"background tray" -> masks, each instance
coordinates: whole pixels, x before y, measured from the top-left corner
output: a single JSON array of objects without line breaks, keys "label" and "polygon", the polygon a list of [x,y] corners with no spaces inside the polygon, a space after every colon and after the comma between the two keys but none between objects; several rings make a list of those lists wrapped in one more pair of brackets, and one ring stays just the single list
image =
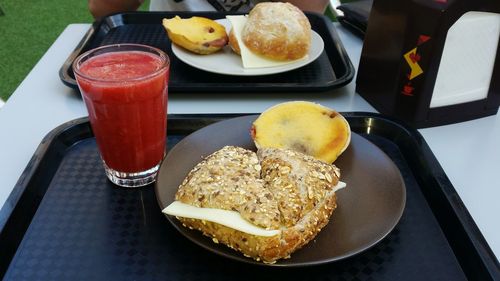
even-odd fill
[{"label": "background tray", "polygon": [[171,67],[169,92],[203,92],[207,93],[220,92],[259,92],[264,91],[287,92],[323,91],[340,87],[345,85],[353,79],[355,70],[329,18],[316,13],[306,13],[312,27],[323,39],[325,46],[323,53],[314,62],[295,70],[277,74],[262,76],[230,76],[206,72],[187,65],[174,56],[171,49],[171,44],[161,23],[163,18],[169,18],[178,15],[184,18],[194,16],[202,16],[214,19],[225,18],[226,13],[212,12],[133,12],[113,15],[93,24],[76,48],[68,58],[59,71],[59,76],[64,84],[78,90],[71,65],[78,55],[88,50],[99,46],[116,43],[138,43],[150,45],[163,50],[171,57]]},{"label": "background tray", "polygon": [[[372,248],[347,260],[319,266],[300,268],[274,268],[245,264],[220,257],[192,243],[177,232],[162,214],[156,200],[152,185],[139,189],[126,189],[113,186],[105,177],[91,130],[87,119],[80,119],[62,125],[47,136],[35,153],[0,213],[0,276],[8,280],[195,280],[427,280],[500,280],[500,272],[498,263],[440,166],[418,132],[379,115],[364,113],[345,113],[353,131],[368,139],[387,153],[401,171],[407,190],[407,205],[399,224],[384,240]],[[191,132],[228,116],[168,116],[168,147],[172,146]]]}]

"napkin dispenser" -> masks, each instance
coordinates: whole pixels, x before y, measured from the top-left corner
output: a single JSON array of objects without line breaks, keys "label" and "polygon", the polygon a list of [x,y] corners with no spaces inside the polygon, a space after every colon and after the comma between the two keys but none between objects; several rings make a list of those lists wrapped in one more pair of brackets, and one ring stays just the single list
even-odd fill
[{"label": "napkin dispenser", "polygon": [[380,112],[403,119],[417,128],[435,126],[459,122],[496,114],[500,103],[500,56],[499,52],[500,22],[500,0],[375,0],[372,5],[359,65],[355,90]]}]

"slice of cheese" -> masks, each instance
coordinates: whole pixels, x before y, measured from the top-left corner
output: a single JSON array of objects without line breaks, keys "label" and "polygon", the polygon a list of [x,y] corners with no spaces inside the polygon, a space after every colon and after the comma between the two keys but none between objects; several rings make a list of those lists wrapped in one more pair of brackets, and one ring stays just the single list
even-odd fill
[{"label": "slice of cheese", "polygon": [[[198,219],[217,223],[252,235],[270,237],[280,234],[281,230],[268,230],[257,226],[244,219],[238,212],[234,211],[212,208],[206,208],[198,207],[183,203],[179,201],[175,201],[161,211],[165,214],[187,218]],[[346,183],[339,181],[337,185],[333,188],[332,192],[335,192],[340,189],[346,187]]]},{"label": "slice of cheese", "polygon": [[342,182],[343,181],[338,181],[337,185],[333,187],[335,188],[332,189],[332,192],[335,192],[346,187],[346,183]]},{"label": "slice of cheese", "polygon": [[241,38],[242,31],[247,20],[247,17],[244,15],[237,15],[229,16],[229,15],[225,17],[230,21],[231,24],[240,49],[241,56],[244,68],[258,68],[273,67],[280,66],[296,62],[302,60],[307,59],[307,55],[304,57],[297,60],[285,61],[280,61],[268,59],[264,57],[254,53],[246,47]]},{"label": "slice of cheese", "polygon": [[226,210],[211,208],[202,208],[183,203],[179,201],[175,201],[161,211],[165,214],[187,218],[199,219],[214,222],[252,235],[269,237],[277,235],[282,231],[278,230],[267,230],[250,223],[247,220],[243,219],[239,213],[235,211]]}]

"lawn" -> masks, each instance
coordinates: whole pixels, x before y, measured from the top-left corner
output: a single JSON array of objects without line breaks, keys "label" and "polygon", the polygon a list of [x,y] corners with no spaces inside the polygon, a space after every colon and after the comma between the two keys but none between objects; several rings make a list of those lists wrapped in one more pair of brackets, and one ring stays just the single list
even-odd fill
[{"label": "lawn", "polygon": [[[69,23],[90,23],[94,20],[88,11],[86,0],[0,0],[0,6],[5,14],[0,16],[0,99],[7,100],[33,67]],[[141,6],[141,10],[147,9],[149,1]]]}]

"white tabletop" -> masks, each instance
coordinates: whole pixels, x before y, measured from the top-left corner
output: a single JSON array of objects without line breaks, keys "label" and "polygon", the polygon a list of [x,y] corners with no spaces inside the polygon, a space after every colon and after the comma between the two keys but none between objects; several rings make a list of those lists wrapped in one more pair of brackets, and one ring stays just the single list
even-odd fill
[{"label": "white tabletop", "polygon": [[[73,119],[88,115],[81,100],[73,90],[63,85],[58,76],[58,70],[88,29],[90,24],[73,24],[68,26],[29,74],[0,111],[0,207],[4,203],[43,137],[51,130],[61,124]],[[500,171],[500,114],[493,116],[457,124],[419,130],[430,147],[485,237],[496,256],[500,257],[500,226],[497,217],[500,212],[500,179],[497,175]],[[349,85],[331,92],[304,95],[299,93],[287,94],[273,94],[269,93],[253,94],[169,94],[169,113],[237,113],[260,112],[277,103],[294,100],[307,100],[317,102],[340,111],[366,111],[375,112],[377,111],[355,92],[355,79]],[[362,41],[338,25],[337,30],[353,64],[358,67]]]}]

